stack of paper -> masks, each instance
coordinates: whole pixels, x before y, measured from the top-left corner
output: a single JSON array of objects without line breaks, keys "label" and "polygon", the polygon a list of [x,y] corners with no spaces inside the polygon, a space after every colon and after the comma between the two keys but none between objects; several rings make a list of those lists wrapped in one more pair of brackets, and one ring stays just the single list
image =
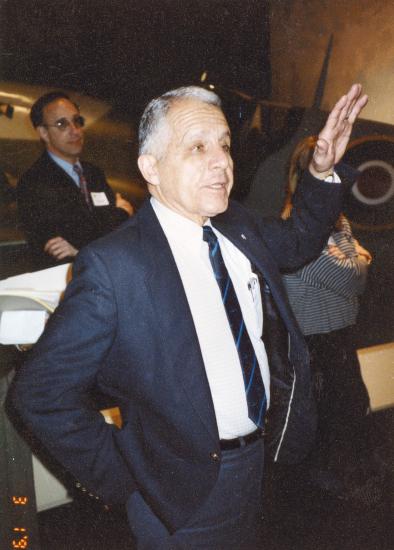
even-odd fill
[{"label": "stack of paper", "polygon": [[56,267],[30,273],[23,274],[0,281],[0,344],[32,344],[36,342],[43,331],[49,314],[54,311],[71,276],[71,264],[63,264]]}]

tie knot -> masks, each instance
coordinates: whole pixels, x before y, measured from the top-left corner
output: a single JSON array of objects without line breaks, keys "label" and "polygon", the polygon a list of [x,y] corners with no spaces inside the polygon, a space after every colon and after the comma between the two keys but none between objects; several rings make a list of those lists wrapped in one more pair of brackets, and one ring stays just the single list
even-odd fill
[{"label": "tie knot", "polygon": [[77,176],[82,176],[83,172],[82,174],[82,169],[80,165],[78,164],[74,164],[73,166],[73,170],[79,175]]},{"label": "tie knot", "polygon": [[209,247],[215,246],[218,241],[217,237],[210,226],[203,226],[203,240],[208,243]]}]

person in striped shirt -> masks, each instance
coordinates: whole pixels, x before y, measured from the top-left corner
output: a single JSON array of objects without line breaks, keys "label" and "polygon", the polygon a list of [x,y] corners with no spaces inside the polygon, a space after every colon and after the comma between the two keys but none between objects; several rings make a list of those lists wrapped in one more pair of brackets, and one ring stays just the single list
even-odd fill
[{"label": "person in striped shirt", "polygon": [[[368,394],[362,379],[354,341],[354,329],[359,307],[359,297],[364,291],[368,268],[372,259],[370,253],[360,245],[353,235],[349,221],[342,213],[336,223],[325,247],[317,258],[297,271],[283,274],[283,279],[292,308],[307,342],[311,356],[311,367],[319,416],[318,438],[309,473],[310,480],[321,488],[337,493],[344,492],[346,472],[366,444],[364,435],[369,404]],[[316,137],[310,136],[299,143],[291,156],[286,198],[281,218],[288,218],[292,208],[292,198],[301,175],[309,163],[316,141]],[[353,168],[339,165],[336,170],[342,180],[346,180]]]}]

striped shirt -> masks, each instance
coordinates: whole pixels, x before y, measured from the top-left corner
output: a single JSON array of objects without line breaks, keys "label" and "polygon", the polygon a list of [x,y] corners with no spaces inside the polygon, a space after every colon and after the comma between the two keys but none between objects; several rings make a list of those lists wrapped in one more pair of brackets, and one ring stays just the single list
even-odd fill
[{"label": "striped shirt", "polygon": [[[304,335],[330,332],[344,328],[355,323],[358,311],[358,296],[362,294],[365,286],[367,271],[367,263],[358,256],[350,225],[347,219],[342,216],[342,229],[333,231],[326,246],[318,258],[296,272],[283,275],[283,279],[289,298],[290,303]],[[345,256],[344,260],[328,254],[329,244],[335,244]]]}]

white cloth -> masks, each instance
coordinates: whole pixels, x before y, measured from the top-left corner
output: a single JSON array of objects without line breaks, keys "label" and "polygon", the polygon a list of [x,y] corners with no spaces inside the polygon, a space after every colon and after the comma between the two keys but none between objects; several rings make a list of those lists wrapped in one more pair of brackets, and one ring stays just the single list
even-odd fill
[{"label": "white cloth", "polygon": [[[229,439],[252,432],[257,428],[248,417],[247,405],[241,365],[221,297],[220,290],[213,273],[209,258],[208,244],[203,241],[203,231],[201,226],[167,208],[152,197],[151,203],[168,241],[179,272],[190,308],[200,346],[213,401],[220,439]],[[262,306],[258,280],[252,272],[249,260],[226,238],[213,228],[219,240],[223,258],[233,283],[241,308],[247,329],[256,353],[269,402],[269,372],[267,356],[264,345],[261,339],[263,324]]]}]

